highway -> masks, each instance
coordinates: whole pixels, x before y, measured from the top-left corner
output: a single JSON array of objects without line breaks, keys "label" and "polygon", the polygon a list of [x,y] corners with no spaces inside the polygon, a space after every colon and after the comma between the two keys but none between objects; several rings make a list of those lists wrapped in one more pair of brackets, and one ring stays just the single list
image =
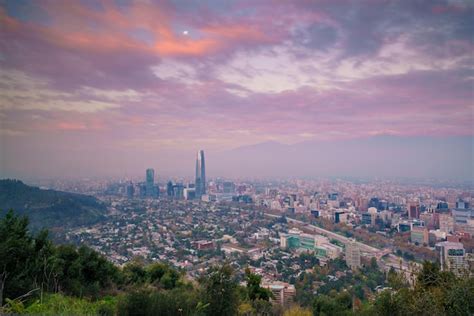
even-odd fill
[{"label": "highway", "polygon": [[[302,221],[286,217],[287,221],[293,223],[301,225],[315,232],[328,237],[339,241],[345,244],[350,243],[351,239],[331,231],[309,224]],[[358,241],[355,242],[360,248],[361,252],[364,252],[370,255],[376,255],[383,250],[368,245]],[[263,214],[269,217],[278,218],[282,216],[265,213]]]}]

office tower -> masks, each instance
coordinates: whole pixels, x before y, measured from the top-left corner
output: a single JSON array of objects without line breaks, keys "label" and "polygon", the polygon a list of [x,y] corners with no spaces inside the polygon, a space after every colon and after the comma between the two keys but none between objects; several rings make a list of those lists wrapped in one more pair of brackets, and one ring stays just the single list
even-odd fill
[{"label": "office tower", "polygon": [[184,188],[183,193],[184,199],[187,200],[194,200],[196,197],[196,192],[195,188]]},{"label": "office tower", "polygon": [[467,270],[467,266],[466,255],[463,244],[459,242],[454,242],[445,241],[436,244],[436,248],[439,252],[439,256],[441,264],[441,269],[444,271],[450,271],[459,276],[463,275]]},{"label": "office tower", "polygon": [[160,194],[160,188],[158,184],[154,184],[152,193],[153,197],[154,198],[158,198]]},{"label": "office tower", "polygon": [[199,198],[204,194],[206,194],[206,186],[205,167],[205,163],[204,152],[205,151],[201,150],[197,152],[196,167],[195,188],[196,197]]},{"label": "office tower", "polygon": [[409,203],[408,206],[408,215],[409,219],[419,219],[420,213],[420,206],[416,203]]},{"label": "office tower", "polygon": [[176,199],[183,199],[184,197],[184,185],[180,183],[176,183],[178,184],[173,185],[173,197]]},{"label": "office tower", "polygon": [[379,198],[375,197],[373,197],[373,199],[372,197],[368,203],[368,208],[373,207],[377,209],[379,209],[380,202]]},{"label": "office tower", "polygon": [[439,230],[446,233],[452,233],[454,230],[454,221],[453,217],[449,214],[439,214]]},{"label": "office tower", "polygon": [[155,178],[155,174],[154,169],[150,168],[146,170],[146,183],[145,181],[146,189],[146,197],[154,198],[159,196],[159,187],[157,187],[154,183]]},{"label": "office tower", "polygon": [[359,268],[361,265],[360,249],[356,242],[355,241],[351,241],[346,244],[346,246],[345,253],[347,266],[353,269]]},{"label": "office tower", "polygon": [[132,182],[129,182],[129,183],[126,188],[127,198],[132,199],[134,196],[135,191],[134,186]]},{"label": "office tower", "polygon": [[474,219],[474,209],[468,208],[469,204],[462,202],[463,203],[457,202],[457,206],[463,206],[458,208],[453,209],[452,214],[456,225],[463,224],[467,224],[470,219]]},{"label": "office tower", "polygon": [[437,212],[448,212],[449,208],[448,203],[442,201],[438,203],[436,208],[437,210]]},{"label": "office tower", "polygon": [[167,196],[169,197],[173,197],[173,185],[172,181],[169,181],[167,184]]},{"label": "office tower", "polygon": [[458,200],[456,203],[456,208],[459,209],[469,209],[469,203],[462,200]]},{"label": "office tower", "polygon": [[145,183],[140,183],[139,186],[139,190],[140,198],[145,198],[146,196],[146,192],[147,188]]}]

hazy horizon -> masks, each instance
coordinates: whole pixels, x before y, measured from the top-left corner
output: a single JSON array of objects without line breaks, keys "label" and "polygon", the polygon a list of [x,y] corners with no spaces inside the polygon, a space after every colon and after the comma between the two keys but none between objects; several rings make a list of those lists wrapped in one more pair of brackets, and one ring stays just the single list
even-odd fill
[{"label": "hazy horizon", "polygon": [[[377,136],[368,138],[332,141],[307,141],[294,144],[284,144],[274,141],[248,145],[221,151],[205,151],[207,174],[212,178],[251,179],[278,179],[342,177],[360,179],[382,178],[393,179],[422,179],[455,180],[459,182],[472,181],[473,177],[472,141],[471,137],[417,137]],[[34,165],[27,169],[16,170],[10,173],[1,173],[0,178],[40,179],[127,178],[142,178],[146,168],[154,168],[157,178],[161,183],[175,177],[193,180],[195,164],[195,150],[181,151],[177,157],[164,154],[136,151],[137,159],[116,161],[109,166],[104,159],[101,170],[90,169],[90,164],[81,157],[74,158],[71,154],[68,160],[45,156],[41,158],[50,162],[49,169],[41,169]],[[102,155],[112,154],[107,159],[113,161],[115,153],[104,151]],[[34,156],[35,161],[41,161],[39,156]],[[114,166],[117,162],[121,164],[118,169]],[[14,157],[26,157],[17,153]],[[352,155],[358,150],[360,156]]]},{"label": "hazy horizon", "polygon": [[474,179],[474,92],[473,25],[474,3],[466,1],[396,1],[392,2],[300,1],[289,2],[247,1],[113,1],[102,3],[91,1],[7,1],[0,1],[0,101],[0,178],[35,178],[136,177],[152,166],[159,177],[193,177],[195,152],[202,148],[206,154],[207,172],[210,177],[253,178],[327,177],[334,176],[456,179],[463,181]]}]

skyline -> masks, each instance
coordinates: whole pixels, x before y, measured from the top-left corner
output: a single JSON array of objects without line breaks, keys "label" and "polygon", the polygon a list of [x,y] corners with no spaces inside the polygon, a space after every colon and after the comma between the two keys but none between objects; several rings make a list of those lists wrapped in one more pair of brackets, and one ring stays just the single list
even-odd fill
[{"label": "skyline", "polygon": [[[315,2],[229,1],[110,2],[80,1],[0,1],[0,67],[0,150],[0,177],[88,176],[137,175],[151,165],[159,174],[193,175],[193,155],[200,147],[206,151],[210,176],[234,176],[227,171],[235,156],[253,146],[258,148],[249,162],[236,166],[234,172],[264,177],[272,172],[261,167],[267,144],[280,143],[270,148],[271,152],[285,151],[266,167],[273,168],[275,175],[348,176],[429,176],[446,179],[456,178],[473,179],[473,37],[473,3],[468,1],[376,2],[319,1]],[[357,159],[374,155],[372,145],[392,149],[390,163],[383,163],[382,156],[373,163]],[[349,164],[339,159],[338,147],[351,147]],[[300,154],[290,154],[298,148]]]}]

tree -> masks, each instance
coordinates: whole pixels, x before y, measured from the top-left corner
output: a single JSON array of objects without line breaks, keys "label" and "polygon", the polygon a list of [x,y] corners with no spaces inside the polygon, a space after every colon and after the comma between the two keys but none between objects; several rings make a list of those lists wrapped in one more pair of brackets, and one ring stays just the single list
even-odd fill
[{"label": "tree", "polygon": [[440,285],[441,279],[441,277],[439,265],[436,264],[428,261],[423,262],[422,270],[418,273],[417,278],[417,285],[425,289],[431,287]]},{"label": "tree", "polygon": [[238,315],[241,316],[251,316],[254,311],[253,307],[252,306],[249,302],[243,302],[245,303],[241,303],[238,308]]},{"label": "tree", "polygon": [[175,288],[179,279],[180,275],[179,274],[176,270],[172,269],[168,269],[163,276],[160,281],[160,284],[163,288],[168,290],[171,289]]},{"label": "tree", "polygon": [[376,315],[385,316],[400,315],[406,315],[408,311],[407,306],[411,303],[407,300],[404,302],[399,299],[405,297],[402,292],[396,294],[389,290],[385,290],[378,295],[376,300],[374,303],[374,308]]},{"label": "tree", "polygon": [[58,289],[70,294],[78,296],[87,296],[95,298],[98,296],[100,290],[108,288],[113,284],[117,282],[119,278],[119,273],[118,268],[111,263],[103,256],[94,250],[86,246],[82,246],[78,249],[70,245],[60,245],[54,252],[53,257],[56,267],[55,276],[59,284]]},{"label": "tree", "polygon": [[404,277],[401,273],[397,273],[394,268],[391,268],[388,273],[387,278],[388,284],[392,289],[397,290],[408,287],[408,283]]},{"label": "tree", "polygon": [[312,316],[312,314],[311,310],[302,308],[299,306],[292,306],[292,307],[285,311],[283,315],[284,316]]},{"label": "tree", "polygon": [[[137,258],[133,258],[135,259],[126,264],[123,269],[123,273],[126,284],[141,284],[145,283],[148,279],[148,274],[145,268],[143,261]],[[155,271],[154,279],[155,281],[159,274],[161,280],[161,272]]]},{"label": "tree", "polygon": [[464,278],[455,283],[446,293],[445,304],[446,311],[448,315],[474,315],[474,278],[470,277],[471,278]]},{"label": "tree", "polygon": [[40,269],[37,258],[39,254],[49,252],[45,249],[50,245],[46,242],[47,236],[47,232],[40,232],[36,238],[30,235],[28,231],[28,226],[29,222],[27,217],[22,217],[15,215],[11,209],[0,222],[0,306],[2,305],[5,298],[14,299],[32,293],[37,285],[35,278],[36,274]]},{"label": "tree", "polygon": [[267,316],[272,315],[272,305],[269,301],[261,299],[257,299],[253,301],[252,300],[252,305],[255,315],[263,316]]},{"label": "tree", "polygon": [[263,288],[260,286],[261,282],[261,276],[258,275],[253,273],[247,268],[245,271],[246,278],[247,284],[247,291],[249,299],[253,301],[258,300],[256,299],[268,301],[272,296],[272,294],[270,290]]},{"label": "tree", "polygon": [[211,268],[209,276],[203,280],[204,298],[205,302],[209,304],[206,314],[211,316],[228,315],[233,315],[237,314],[239,303],[239,299],[237,289],[238,284],[237,284],[232,267],[227,264],[222,265],[224,266]]},{"label": "tree", "polygon": [[335,315],[338,310],[338,308],[335,303],[334,300],[329,297],[325,295],[321,295],[321,296],[316,297],[313,303],[313,315],[317,316],[324,315]]}]

